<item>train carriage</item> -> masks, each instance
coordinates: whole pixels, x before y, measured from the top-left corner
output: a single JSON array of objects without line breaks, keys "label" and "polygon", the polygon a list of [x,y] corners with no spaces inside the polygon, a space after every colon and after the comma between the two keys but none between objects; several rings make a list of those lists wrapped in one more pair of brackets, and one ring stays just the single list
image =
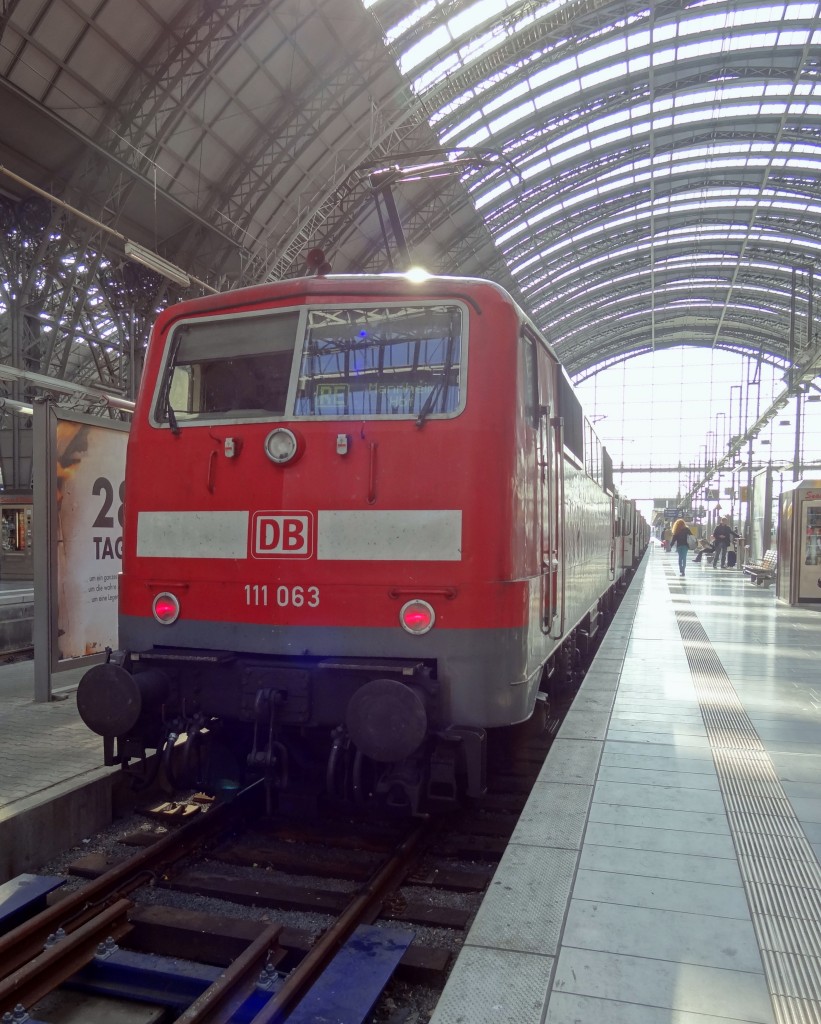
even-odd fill
[{"label": "train carriage", "polygon": [[169,750],[183,733],[192,749],[218,742],[240,769],[259,772],[280,788],[313,774],[334,794],[387,803],[413,811],[483,791],[486,732],[527,720],[540,696],[568,683],[570,653],[593,636],[613,603],[616,572],[611,466],[560,364],[538,331],[503,289],[485,280],[388,276],[312,276],[184,302],[161,313],[152,335],[128,446],[119,650],[84,676],[77,698],[85,722],[105,737],[107,763],[127,762],[151,749]]}]

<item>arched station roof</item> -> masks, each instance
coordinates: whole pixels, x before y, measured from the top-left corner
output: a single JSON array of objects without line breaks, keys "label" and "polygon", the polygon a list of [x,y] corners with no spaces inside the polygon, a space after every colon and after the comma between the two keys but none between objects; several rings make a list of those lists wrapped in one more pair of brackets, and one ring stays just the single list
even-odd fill
[{"label": "arched station roof", "polygon": [[[216,289],[301,274],[308,248],[323,247],[336,271],[402,268],[383,201],[375,198],[375,183],[390,183],[413,261],[432,271],[492,277],[509,288],[543,329],[572,374],[582,375],[631,353],[684,344],[759,351],[769,359],[799,358],[807,337],[807,304],[821,243],[821,4],[705,0],[638,5],[583,0],[3,0],[0,10],[0,231],[6,232],[0,271],[0,347],[10,353],[14,328],[2,326],[3,281],[36,280],[38,330],[25,332],[24,364],[42,373],[115,383],[130,358],[128,316],[149,319],[156,304],[181,294],[178,285],[138,273],[124,258],[122,237],[137,241]],[[87,218],[31,196],[29,182]],[[791,306],[798,314],[791,343]]]}]

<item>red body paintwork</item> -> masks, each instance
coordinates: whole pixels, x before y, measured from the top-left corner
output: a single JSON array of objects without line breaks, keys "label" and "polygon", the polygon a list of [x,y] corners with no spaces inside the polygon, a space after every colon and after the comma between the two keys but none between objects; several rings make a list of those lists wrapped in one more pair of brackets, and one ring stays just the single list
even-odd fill
[{"label": "red body paintwork", "polygon": [[[462,299],[469,294],[482,310],[471,319],[466,407],[458,417],[427,422],[420,430],[412,420],[281,420],[183,429],[178,436],[148,421],[168,330],[178,320],[201,315],[293,304],[296,299],[333,304],[361,299],[389,301],[409,293],[404,279],[347,279],[336,289],[333,280],[312,279],[256,288],[181,304],[161,315],[153,333],[128,448],[124,558],[119,610],[129,616],[151,617],[151,600],[160,590],[173,589],[182,604],[181,619],[309,626],[397,626],[400,601],[389,592],[425,597],[429,591],[456,591],[458,598],[436,600],[437,628],[519,627],[530,614],[526,579],[539,573],[536,538],[521,533],[534,520],[532,487],[517,455],[519,425],[516,417],[499,412],[517,407],[517,320],[514,307],[497,288],[487,283],[457,281],[413,290],[416,298]],[[302,510],[314,514],[326,508],[355,510],[452,508],[462,510],[463,558],[453,562],[354,562],[307,559],[149,559],[136,556],[136,519],[141,510]],[[319,607],[248,607],[245,586],[317,586],[321,595]],[[304,440],[304,452],[296,463],[277,467],[264,455],[263,442],[273,425],[289,426]],[[351,437],[350,451],[343,458],[335,453],[336,435],[343,430]],[[231,460],[222,455],[227,436],[238,442],[239,453]]]}]

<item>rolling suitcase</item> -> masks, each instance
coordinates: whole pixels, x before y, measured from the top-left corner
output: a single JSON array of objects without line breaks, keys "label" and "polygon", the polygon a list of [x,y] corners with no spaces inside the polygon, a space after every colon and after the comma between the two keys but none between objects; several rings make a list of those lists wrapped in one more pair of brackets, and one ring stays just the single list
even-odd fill
[{"label": "rolling suitcase", "polygon": [[726,558],[726,564],[728,568],[734,568],[736,565],[737,557],[736,552],[732,550],[728,550]]}]

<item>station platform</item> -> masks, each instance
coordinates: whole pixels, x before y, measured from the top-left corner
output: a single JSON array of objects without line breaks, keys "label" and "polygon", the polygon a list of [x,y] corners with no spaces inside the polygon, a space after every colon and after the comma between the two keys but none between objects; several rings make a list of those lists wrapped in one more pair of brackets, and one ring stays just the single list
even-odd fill
[{"label": "station platform", "polygon": [[[715,570],[705,561],[678,577],[676,556],[653,546],[643,561],[547,758],[430,1024],[685,1024],[821,1022],[821,694],[817,670],[821,609],[780,605],[772,589],[755,588],[738,570]],[[55,678],[57,701],[34,705],[32,662],[0,666],[0,882],[37,866],[110,820],[116,769],[102,767],[102,744],[79,720],[72,688],[82,669]]]},{"label": "station platform", "polygon": [[656,546],[648,551],[549,754],[430,1024],[735,1024],[807,1024],[821,1020],[821,696],[818,668],[821,609],[778,604],[773,591],[754,587],[740,571],[689,563],[685,578],[678,576],[677,557]]},{"label": "station platform", "polygon": [[111,821],[114,782],[120,770],[103,766],[102,741],[81,722],[76,706],[75,687],[84,669],[72,669],[53,676],[55,699],[48,703],[34,703],[34,662],[22,661],[0,666],[0,884],[21,873],[35,869],[45,861]]}]

